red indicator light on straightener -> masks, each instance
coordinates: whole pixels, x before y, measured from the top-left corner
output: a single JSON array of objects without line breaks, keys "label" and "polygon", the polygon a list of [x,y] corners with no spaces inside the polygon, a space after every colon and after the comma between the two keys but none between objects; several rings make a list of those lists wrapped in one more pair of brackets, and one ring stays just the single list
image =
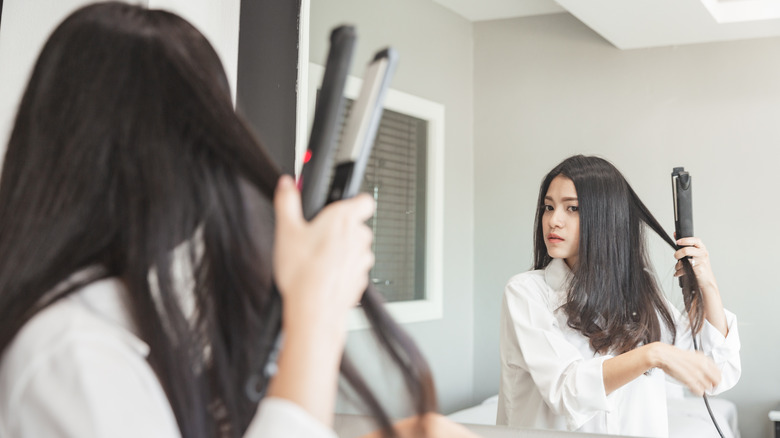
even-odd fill
[{"label": "red indicator light on straightener", "polygon": [[[309,148],[304,154],[303,163],[304,164],[308,163],[311,160],[312,156],[312,152]],[[302,191],[303,179],[303,175],[301,174],[298,179],[297,182],[297,186],[300,192],[301,189]]]}]

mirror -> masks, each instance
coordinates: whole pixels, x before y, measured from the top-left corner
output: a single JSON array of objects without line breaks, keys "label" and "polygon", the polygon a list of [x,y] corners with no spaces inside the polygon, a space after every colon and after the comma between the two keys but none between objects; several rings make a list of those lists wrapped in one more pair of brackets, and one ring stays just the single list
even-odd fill
[{"label": "mirror", "polygon": [[[695,179],[694,212],[696,234],[706,242],[725,306],[739,317],[743,373],[739,384],[719,397],[735,404],[742,436],[766,436],[772,426],[765,415],[777,405],[776,378],[771,366],[780,353],[758,341],[767,333],[777,333],[780,327],[772,312],[780,303],[770,276],[779,234],[770,231],[780,208],[768,199],[780,181],[774,168],[780,131],[775,128],[780,111],[779,62],[772,57],[780,45],[779,38],[714,41],[621,50],[569,12],[473,22],[433,1],[401,1],[319,0],[310,4],[309,62],[324,63],[329,30],[342,23],[355,24],[359,36],[352,75],[360,77],[364,63],[376,48],[392,44],[401,56],[391,88],[444,105],[446,116],[444,132],[443,317],[439,320],[405,325],[427,356],[435,374],[442,412],[449,413],[473,406],[499,392],[498,321],[504,284],[511,276],[530,269],[534,209],[540,180],[555,164],[575,153],[603,156],[615,164],[670,234],[673,228],[670,174],[674,166],[685,166]],[[672,272],[672,252],[658,238],[650,237],[651,256],[658,278],[671,301],[682,305]],[[358,350],[369,336],[360,331],[350,334],[350,346]],[[393,405],[394,391],[389,384],[379,395]],[[659,38],[674,30],[671,24],[655,27]],[[366,365],[366,375],[380,379],[381,369]],[[370,353],[355,360],[373,361]]]}]

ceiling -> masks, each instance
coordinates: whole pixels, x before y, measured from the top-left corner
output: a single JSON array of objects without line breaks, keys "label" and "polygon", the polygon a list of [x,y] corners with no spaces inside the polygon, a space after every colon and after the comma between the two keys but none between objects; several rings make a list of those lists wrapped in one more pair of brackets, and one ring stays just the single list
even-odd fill
[{"label": "ceiling", "polygon": [[472,21],[481,21],[567,12],[573,15],[618,48],[629,49],[780,36],[780,0],[432,0]]}]

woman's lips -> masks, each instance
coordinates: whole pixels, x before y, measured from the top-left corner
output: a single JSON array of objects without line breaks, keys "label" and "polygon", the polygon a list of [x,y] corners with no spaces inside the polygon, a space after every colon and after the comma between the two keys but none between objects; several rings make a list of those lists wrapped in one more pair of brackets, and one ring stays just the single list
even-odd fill
[{"label": "woman's lips", "polygon": [[566,239],[564,239],[556,234],[552,233],[550,233],[547,237],[548,241],[552,243],[559,243],[564,241]]}]

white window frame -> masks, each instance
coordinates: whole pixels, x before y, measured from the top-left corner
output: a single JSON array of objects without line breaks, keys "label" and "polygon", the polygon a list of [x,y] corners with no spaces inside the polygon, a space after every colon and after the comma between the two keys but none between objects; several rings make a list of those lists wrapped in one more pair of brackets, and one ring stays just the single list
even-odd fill
[{"label": "white window frame", "polygon": [[[392,89],[387,90],[384,108],[427,121],[426,221],[425,299],[391,302],[386,304],[386,308],[396,321],[402,324],[440,319],[443,315],[443,234],[444,132],[445,110],[443,105],[415,96]],[[322,66],[308,62],[307,72],[301,75],[299,67],[298,134],[296,141],[296,174],[300,173],[302,158],[307,146],[309,132],[315,106],[316,90],[321,83],[324,70]],[[355,330],[368,328],[369,324],[361,310],[355,309],[349,314],[348,329]],[[345,98],[356,99],[363,81],[359,78],[349,75],[345,87]],[[301,106],[306,101],[306,107]],[[303,81],[306,77],[305,87]]]}]

